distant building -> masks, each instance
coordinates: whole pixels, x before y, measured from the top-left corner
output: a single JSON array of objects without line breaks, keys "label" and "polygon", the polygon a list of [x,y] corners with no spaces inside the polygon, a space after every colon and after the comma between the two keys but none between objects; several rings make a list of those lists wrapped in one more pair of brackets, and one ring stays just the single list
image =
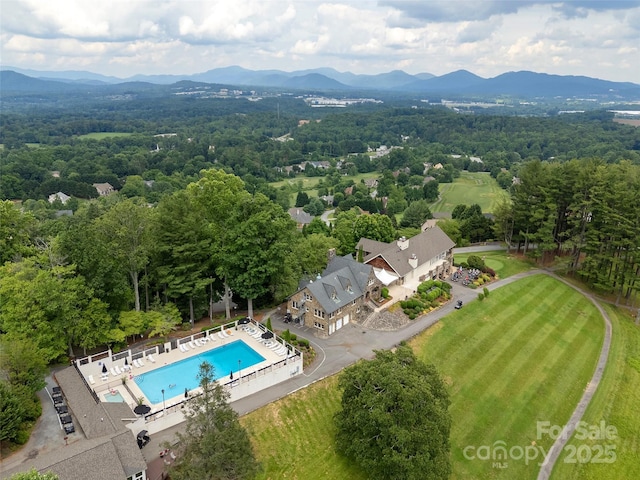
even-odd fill
[{"label": "distant building", "polygon": [[105,196],[115,192],[114,188],[111,184],[107,183],[94,183],[93,186],[97,191],[100,196]]},{"label": "distant building", "polygon": [[296,221],[297,227],[298,229],[302,229],[306,225],[310,224],[315,217],[309,214],[299,207],[293,207],[288,210],[289,214],[294,221]]},{"label": "distant building", "polygon": [[71,197],[62,192],[57,192],[57,193],[49,195],[48,199],[49,203],[53,203],[57,200],[59,200],[62,204],[66,204],[71,198]]}]

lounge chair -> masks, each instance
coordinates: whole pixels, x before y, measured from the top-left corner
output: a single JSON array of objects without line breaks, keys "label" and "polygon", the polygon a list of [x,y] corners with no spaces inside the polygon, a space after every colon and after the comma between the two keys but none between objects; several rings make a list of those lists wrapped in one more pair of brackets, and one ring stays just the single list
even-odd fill
[{"label": "lounge chair", "polygon": [[117,376],[118,374],[118,373],[115,368],[116,367],[111,367],[111,369],[110,370],[113,376]]},{"label": "lounge chair", "polygon": [[181,347],[182,348],[184,352],[188,352],[189,350],[189,346],[188,348],[187,344],[182,344]]},{"label": "lounge chair", "polygon": [[282,344],[281,344],[278,342],[273,342],[273,345],[269,347],[271,349],[275,351],[276,350],[280,350],[278,349],[282,348]]},{"label": "lounge chair", "polygon": [[138,362],[141,367],[144,367],[145,365],[142,359],[140,359],[142,358],[138,359]]},{"label": "lounge chair", "polygon": [[150,362],[155,363],[155,360],[151,354],[146,357],[148,358]]},{"label": "lounge chair", "polygon": [[191,349],[195,349],[196,347],[196,346],[193,341],[189,341],[188,344],[189,345]]},{"label": "lounge chair", "polygon": [[139,360],[136,359],[132,360],[132,365],[137,368],[140,368],[141,366],[138,361]]},{"label": "lounge chair", "polygon": [[88,379],[91,385],[94,385],[95,383],[95,379],[94,381],[93,375],[88,375]]},{"label": "lounge chair", "polygon": [[218,337],[222,339],[224,339],[225,338],[221,331],[217,333]]}]

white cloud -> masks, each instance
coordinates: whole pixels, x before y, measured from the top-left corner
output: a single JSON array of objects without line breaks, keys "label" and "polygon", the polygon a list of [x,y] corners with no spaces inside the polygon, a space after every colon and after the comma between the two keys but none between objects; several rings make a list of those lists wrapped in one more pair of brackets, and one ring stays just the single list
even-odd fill
[{"label": "white cloud", "polygon": [[26,68],[59,69],[84,67],[101,73],[128,76],[138,73],[196,73],[220,66],[239,64],[247,68],[292,70],[328,66],[357,73],[373,73],[402,68],[412,73],[428,72],[440,75],[462,67],[487,78],[506,71],[527,69],[560,74],[576,74],[640,82],[637,59],[640,42],[640,0],[627,1],[485,0],[481,2],[466,0],[233,0],[112,0],[108,2],[81,0],[9,0],[3,2],[0,23],[0,53],[3,64]]}]

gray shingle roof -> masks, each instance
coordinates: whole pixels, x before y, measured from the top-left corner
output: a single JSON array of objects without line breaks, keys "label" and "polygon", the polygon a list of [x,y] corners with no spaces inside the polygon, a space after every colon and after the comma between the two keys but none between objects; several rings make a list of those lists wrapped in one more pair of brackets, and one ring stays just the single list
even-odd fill
[{"label": "gray shingle roof", "polygon": [[329,264],[323,273],[322,277],[307,285],[307,287],[313,297],[322,307],[326,313],[332,313],[341,308],[347,305],[364,294],[372,267],[355,261],[350,255],[343,257],[334,257]]},{"label": "gray shingle roof", "polygon": [[382,257],[398,275],[403,276],[413,270],[408,260],[415,254],[418,261],[418,266],[422,265],[442,253],[447,251],[456,245],[439,227],[435,226],[407,240],[408,244],[407,248],[403,250],[399,248],[396,242],[386,244],[362,238],[358,244],[358,249],[361,245],[364,250],[371,253],[364,258],[365,264],[377,257]]},{"label": "gray shingle roof", "polygon": [[134,433],[125,426],[125,421],[136,417],[127,403],[96,403],[76,369],[71,366],[56,373],[55,377],[61,387],[70,410],[75,420],[87,438],[72,443],[61,450],[56,450],[38,457],[8,472],[2,472],[2,477],[33,468],[41,472],[51,471],[59,476],[60,480],[123,480],[136,473],[146,470],[146,463],[138,447]]}]

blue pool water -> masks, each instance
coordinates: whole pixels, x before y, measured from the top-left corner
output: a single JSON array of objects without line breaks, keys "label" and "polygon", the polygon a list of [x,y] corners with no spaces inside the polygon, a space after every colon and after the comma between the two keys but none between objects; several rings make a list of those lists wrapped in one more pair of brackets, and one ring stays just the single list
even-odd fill
[{"label": "blue pool water", "polygon": [[120,393],[116,391],[116,393],[114,394],[107,392],[104,396],[105,401],[108,402],[124,402],[124,399]]},{"label": "blue pool water", "polygon": [[151,403],[156,404],[163,402],[162,390],[163,388],[165,401],[177,396],[184,396],[185,389],[190,391],[199,387],[197,376],[200,364],[205,361],[214,366],[215,378],[230,377],[231,371],[236,379],[239,367],[244,369],[261,362],[266,359],[241,340],[233,342],[199,354],[136,376],[134,381]]}]

